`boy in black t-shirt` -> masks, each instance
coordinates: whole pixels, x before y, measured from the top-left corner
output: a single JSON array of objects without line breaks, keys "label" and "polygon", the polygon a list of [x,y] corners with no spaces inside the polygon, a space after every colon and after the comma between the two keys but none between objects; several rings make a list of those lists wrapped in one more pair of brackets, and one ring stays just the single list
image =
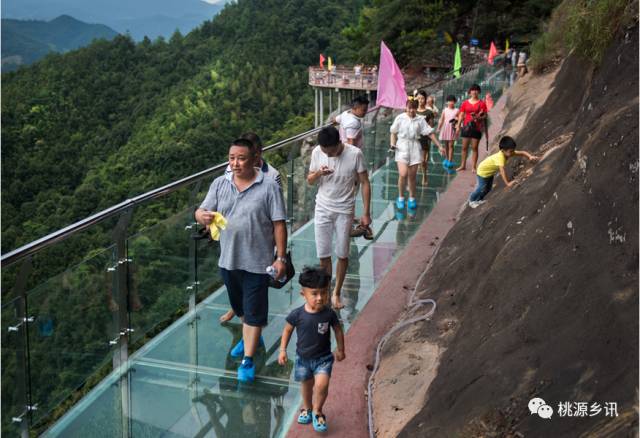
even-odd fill
[{"label": "boy in black t-shirt", "polygon": [[298,418],[298,423],[305,424],[312,422],[314,429],[318,432],[327,432],[326,417],[322,414],[322,409],[327,397],[334,356],[331,352],[330,326],[333,328],[337,344],[334,360],[341,361],[345,358],[344,347],[344,334],[336,313],[329,307],[324,307],[327,301],[327,289],[330,283],[331,277],[324,269],[305,267],[299,278],[299,282],[302,287],[301,295],[305,298],[306,303],[302,306],[293,310],[286,318],[286,324],[282,335],[280,351],[278,361],[280,365],[285,365],[288,359],[286,349],[294,329],[297,330],[296,359],[294,376],[296,381],[301,382],[301,390],[303,401],[303,407]]}]

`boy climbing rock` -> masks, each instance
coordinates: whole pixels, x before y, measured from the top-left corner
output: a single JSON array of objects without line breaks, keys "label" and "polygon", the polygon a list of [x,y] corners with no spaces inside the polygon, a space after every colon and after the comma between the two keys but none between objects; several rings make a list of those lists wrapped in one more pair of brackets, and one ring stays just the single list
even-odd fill
[{"label": "boy climbing rock", "polygon": [[469,200],[469,206],[474,209],[485,202],[484,197],[491,191],[494,177],[499,172],[504,182],[507,187],[512,187],[516,181],[509,181],[506,171],[504,167],[508,159],[514,156],[520,156],[525,157],[534,163],[540,159],[524,151],[516,151],[516,142],[511,136],[505,136],[501,138],[499,145],[499,152],[488,157],[483,160],[478,167],[477,174],[478,184],[476,188],[471,194]]}]

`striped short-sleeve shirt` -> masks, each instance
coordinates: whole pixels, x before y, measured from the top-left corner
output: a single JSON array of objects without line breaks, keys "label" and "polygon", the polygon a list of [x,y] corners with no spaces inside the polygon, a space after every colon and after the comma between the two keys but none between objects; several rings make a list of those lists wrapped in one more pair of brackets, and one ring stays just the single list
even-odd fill
[{"label": "striped short-sleeve shirt", "polygon": [[264,275],[267,266],[273,264],[275,243],[273,222],[286,220],[285,205],[282,192],[277,182],[273,179],[264,177],[263,173],[256,168],[257,176],[253,184],[240,193],[233,182],[233,174],[227,174],[219,177],[214,180],[200,208],[221,213],[227,220],[227,228],[221,231],[220,240],[221,251],[218,266],[228,270],[241,270]]}]

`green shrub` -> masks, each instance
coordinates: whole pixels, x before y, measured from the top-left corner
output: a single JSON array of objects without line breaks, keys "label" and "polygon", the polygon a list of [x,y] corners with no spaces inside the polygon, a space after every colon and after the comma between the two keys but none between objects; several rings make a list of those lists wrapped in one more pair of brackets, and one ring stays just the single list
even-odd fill
[{"label": "green shrub", "polygon": [[555,63],[558,58],[572,52],[584,59],[588,60],[597,65],[601,62],[606,50],[621,29],[637,20],[638,0],[564,0],[554,11],[541,36],[532,44],[530,65],[534,71],[541,72],[547,67]]},{"label": "green shrub", "polygon": [[620,29],[630,23],[637,15],[632,11],[637,8],[637,1],[631,0],[597,0],[593,1],[584,0],[573,2],[568,17],[567,28],[565,36],[565,44],[571,50],[575,50],[576,54],[597,64],[601,62],[606,50]]},{"label": "green shrub", "polygon": [[553,48],[553,42],[551,37],[548,33],[543,34],[532,43],[530,60],[529,64],[535,73],[541,73],[547,67],[553,64],[553,62],[557,55],[558,50]]}]

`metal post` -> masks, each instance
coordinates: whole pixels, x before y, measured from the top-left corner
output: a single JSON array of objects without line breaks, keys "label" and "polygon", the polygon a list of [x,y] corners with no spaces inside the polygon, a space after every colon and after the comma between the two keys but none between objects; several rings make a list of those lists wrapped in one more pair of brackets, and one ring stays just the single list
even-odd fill
[{"label": "metal post", "polygon": [[[130,326],[129,309],[129,264],[131,260],[128,256],[126,235],[127,229],[132,217],[133,209],[129,208],[121,215],[112,235],[116,245],[116,252],[115,281],[116,285],[115,290],[116,294],[115,298],[119,309],[114,317],[117,322],[115,328],[119,335],[116,342],[118,348],[114,351],[113,364],[115,369],[128,361],[128,342],[129,334],[133,331]],[[128,438],[130,434],[130,397],[129,372],[123,372],[120,377],[122,425],[123,438]],[[127,369],[123,366],[122,371]]]},{"label": "metal post", "polygon": [[[189,350],[190,364],[194,365],[198,365],[198,321],[199,317],[196,312],[196,302],[199,289],[198,270],[198,246],[200,241],[191,238],[191,233],[197,230],[197,224],[195,217],[190,220],[190,224],[184,228],[187,232],[186,237],[189,241],[190,278],[192,279],[192,283],[187,287],[187,291],[189,298],[189,312],[192,316],[189,326]],[[196,371],[190,371],[189,382],[190,392],[192,399],[198,396],[198,376]],[[195,184],[191,192],[189,206],[197,206],[197,197],[200,191],[202,184],[202,179]]]},{"label": "metal post", "polygon": [[12,421],[20,423],[20,434],[21,438],[28,438],[30,425],[32,424],[32,411],[38,408],[31,398],[28,332],[28,324],[34,320],[28,315],[26,287],[28,279],[32,269],[31,255],[23,261],[13,291],[13,296],[20,297],[15,302],[15,314],[17,321],[15,325],[7,327],[9,331],[15,333],[16,339],[16,383],[19,400],[19,405],[23,406],[23,411],[12,417]]},{"label": "metal post", "polygon": [[[294,226],[296,218],[295,211],[295,207],[297,203],[295,198],[297,193],[296,176],[296,164],[295,159],[296,155],[295,150],[295,144],[292,144],[287,154],[289,167],[288,172],[289,174],[286,181],[287,185],[287,199],[288,223],[290,227],[288,231],[288,236],[291,236],[294,230]],[[298,154],[301,158],[299,162],[301,168],[298,169],[299,175],[304,176],[305,172],[304,165],[304,161],[302,158],[302,153]],[[305,139],[299,140],[301,147],[304,143]],[[306,181],[302,179],[298,178],[303,185]],[[302,148],[300,147],[300,153]]]},{"label": "metal post", "polygon": [[340,113],[342,108],[341,99],[341,92],[337,87],[336,90],[338,94],[338,110]]},{"label": "metal post", "polygon": [[329,113],[330,115],[333,111],[333,101],[332,97],[333,93],[333,89],[329,89]]},{"label": "metal post", "polygon": [[370,169],[371,173],[377,168],[378,164],[377,156],[378,148],[378,141],[377,143],[378,135],[378,129],[377,125],[378,121],[378,116],[380,111],[378,108],[372,116],[373,117],[371,133],[371,145],[367,146],[372,149],[372,155],[373,165]]},{"label": "metal post", "polygon": [[314,98],[315,96],[314,105],[314,128],[316,128],[319,126],[318,119],[318,88],[314,86]]},{"label": "metal post", "polygon": [[[196,240],[190,237],[192,231],[196,231],[197,223],[194,216],[190,222],[190,225],[186,228],[190,231],[187,236],[189,240],[189,250],[190,272],[190,276],[192,280],[192,287],[189,294],[189,311],[191,312],[195,311],[196,301],[198,290],[199,281],[198,280],[198,265],[197,252],[198,246]],[[202,187],[202,180],[199,180],[194,186],[190,194],[190,199],[189,206],[196,206],[198,201],[197,197]]]},{"label": "metal post", "polygon": [[320,126],[324,124],[324,114],[323,95],[323,91],[321,88],[319,91],[320,95],[319,104],[320,102],[319,116],[320,114],[319,125],[317,126]]}]

